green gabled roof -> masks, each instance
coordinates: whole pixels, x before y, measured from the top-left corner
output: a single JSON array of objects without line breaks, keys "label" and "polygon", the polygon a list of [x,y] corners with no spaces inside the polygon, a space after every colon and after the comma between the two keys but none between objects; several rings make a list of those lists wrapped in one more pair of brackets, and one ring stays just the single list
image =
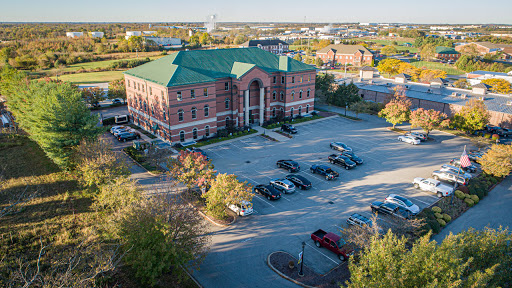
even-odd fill
[{"label": "green gabled roof", "polygon": [[233,48],[231,49],[197,50],[189,51],[180,51],[154,61],[147,63],[124,72],[126,74],[147,80],[167,87],[197,83],[210,82],[216,79],[236,76],[239,77],[246,73],[251,69],[256,66],[269,73],[278,71],[285,72],[295,72],[316,70],[314,67],[285,56],[278,56],[258,48]]},{"label": "green gabled roof", "polygon": [[459,54],[459,52],[454,49],[455,48],[441,46],[437,46],[435,52],[437,54]]}]

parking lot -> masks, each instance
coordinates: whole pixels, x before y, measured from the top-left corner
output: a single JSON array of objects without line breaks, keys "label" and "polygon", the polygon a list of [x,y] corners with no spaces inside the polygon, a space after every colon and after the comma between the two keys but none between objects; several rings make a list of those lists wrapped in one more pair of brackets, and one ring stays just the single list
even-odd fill
[{"label": "parking lot", "polygon": [[[302,241],[306,242],[304,263],[320,273],[325,273],[340,263],[335,254],[323,248],[316,248],[309,235],[319,228],[340,234],[339,230],[346,226],[345,221],[351,213],[358,213],[371,218],[370,203],[377,200],[383,201],[388,194],[393,193],[405,196],[422,209],[437,201],[436,195],[412,188],[412,180],[416,177],[430,177],[431,173],[453,157],[459,157],[465,144],[469,145],[469,141],[440,132],[430,133],[436,141],[423,142],[419,145],[411,145],[397,141],[398,134],[384,128],[389,126],[380,120],[356,122],[341,117],[297,126],[299,133],[292,139],[282,142],[273,142],[258,136],[229,143],[205,150],[220,173],[232,173],[253,185],[268,184],[269,180],[286,176],[288,171],[276,167],[276,160],[291,159],[297,161],[301,167],[300,174],[312,182],[313,188],[305,191],[299,190],[293,194],[287,194],[277,201],[270,201],[259,195],[254,196],[254,214],[244,218],[239,218],[235,224],[225,229],[216,229],[211,251],[199,271],[193,274],[202,282],[209,283],[207,277],[215,277],[217,287],[244,287],[255,284],[249,279],[258,280],[258,287],[286,287],[290,286],[263,265],[267,255],[273,251],[282,250],[298,256]],[[331,141],[340,141],[350,146],[357,155],[365,161],[350,171],[329,163],[327,158],[331,153],[340,153],[328,147]],[[341,174],[335,181],[326,181],[324,177],[312,173],[308,170],[312,164],[325,164]],[[379,223],[386,228],[393,224],[393,217],[379,214]],[[248,267],[242,264],[244,260],[256,262]]]}]

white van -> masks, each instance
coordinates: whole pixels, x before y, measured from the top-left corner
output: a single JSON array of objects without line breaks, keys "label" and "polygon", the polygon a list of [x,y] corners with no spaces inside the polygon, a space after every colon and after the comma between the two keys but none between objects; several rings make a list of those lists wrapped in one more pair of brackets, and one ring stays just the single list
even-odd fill
[{"label": "white van", "polygon": [[119,115],[115,116],[115,123],[118,124],[124,124],[129,122],[129,116],[127,115]]},{"label": "white van", "polygon": [[245,216],[249,215],[253,213],[253,210],[252,203],[247,201],[242,201],[241,204],[230,204],[229,203],[228,208],[240,216]]}]

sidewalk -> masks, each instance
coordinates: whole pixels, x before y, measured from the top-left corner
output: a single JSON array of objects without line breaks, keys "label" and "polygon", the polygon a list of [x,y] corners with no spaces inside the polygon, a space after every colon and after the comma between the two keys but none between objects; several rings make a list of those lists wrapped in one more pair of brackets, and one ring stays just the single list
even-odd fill
[{"label": "sidewalk", "polygon": [[[381,121],[385,122],[385,119],[379,117],[375,115],[373,115],[361,113],[356,116],[356,113],[355,113],[351,111],[347,110],[346,115],[349,116],[360,118],[360,119],[370,121],[368,120],[375,121]],[[339,107],[323,104],[317,104],[316,106],[317,108],[331,112],[337,113],[343,115],[345,115],[345,108]]]}]

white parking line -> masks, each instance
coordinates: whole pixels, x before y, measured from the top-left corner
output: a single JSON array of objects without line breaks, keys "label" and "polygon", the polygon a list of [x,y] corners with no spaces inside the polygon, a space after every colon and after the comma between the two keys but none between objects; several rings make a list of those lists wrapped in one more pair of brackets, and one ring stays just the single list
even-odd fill
[{"label": "white parking line", "polygon": [[416,198],[411,198],[415,201],[418,201],[428,206],[429,205],[433,203],[429,203]]},{"label": "white parking line", "polygon": [[233,143],[235,142],[231,142],[230,144],[235,147],[243,151],[245,148],[238,147],[238,146]]},{"label": "white parking line", "polygon": [[307,245],[313,248],[313,250],[319,253],[327,258],[336,264],[340,264],[339,263],[331,258],[325,254],[319,251],[318,251],[316,246],[313,246],[306,242]]},{"label": "white parking line", "polygon": [[207,153],[212,153],[216,155],[217,157],[222,158],[222,156],[216,152],[212,150],[209,149],[205,150],[209,152]]},{"label": "white parking line", "polygon": [[261,196],[257,194],[255,194],[254,197],[257,197],[255,198],[265,203],[266,204],[267,204],[275,208],[275,206],[269,203],[267,203],[269,202],[263,199],[266,199]]}]

